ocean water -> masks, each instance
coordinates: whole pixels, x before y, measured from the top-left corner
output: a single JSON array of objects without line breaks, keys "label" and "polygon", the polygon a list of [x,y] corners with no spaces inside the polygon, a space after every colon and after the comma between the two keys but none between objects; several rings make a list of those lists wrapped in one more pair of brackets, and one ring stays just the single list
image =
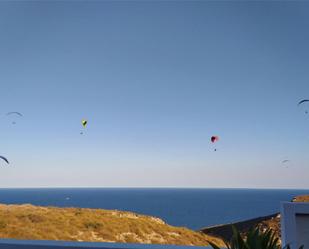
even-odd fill
[{"label": "ocean water", "polygon": [[11,204],[23,204],[28,203],[36,205],[66,207],[81,207],[94,208],[113,209],[131,211],[143,214],[155,216],[161,218],[171,225],[187,227],[193,229],[198,229],[207,226],[238,221],[279,212],[281,201],[290,201],[294,196],[304,194],[309,194],[309,190],[268,190],[246,189],[166,189],[120,188],[57,188],[53,189],[0,189],[0,203]]}]

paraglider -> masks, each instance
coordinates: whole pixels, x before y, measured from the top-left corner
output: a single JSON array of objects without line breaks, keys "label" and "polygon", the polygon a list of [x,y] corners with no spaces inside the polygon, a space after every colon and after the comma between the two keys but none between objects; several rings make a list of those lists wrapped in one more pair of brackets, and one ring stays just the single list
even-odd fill
[{"label": "paraglider", "polygon": [[[9,116],[13,115],[11,116],[16,116],[23,117],[23,115],[19,112],[18,112],[12,111],[14,112],[9,112],[5,115]],[[13,119],[12,124],[16,124],[16,121],[14,120]]]},{"label": "paraglider", "polygon": [[[298,106],[299,106],[306,102],[309,102],[309,99],[304,99],[298,102]],[[308,110],[307,111],[306,109],[305,114],[308,114]]]},{"label": "paraglider", "polygon": [[[89,122],[85,119],[84,118],[81,122],[84,129],[85,129],[88,123]],[[81,131],[80,133],[82,136],[83,132],[83,131]]]},{"label": "paraglider", "polygon": [[8,159],[2,156],[0,156],[0,158],[6,162],[8,165],[9,163],[9,161],[7,160]]},{"label": "paraglider", "polygon": [[291,163],[291,161],[287,159],[286,159],[281,162],[284,166],[285,164],[287,169],[288,167]]},{"label": "paraglider", "polygon": [[[211,140],[212,143],[215,143],[219,141],[219,137],[217,136],[211,136],[210,140]],[[214,150],[215,151],[217,151],[216,147]]]}]

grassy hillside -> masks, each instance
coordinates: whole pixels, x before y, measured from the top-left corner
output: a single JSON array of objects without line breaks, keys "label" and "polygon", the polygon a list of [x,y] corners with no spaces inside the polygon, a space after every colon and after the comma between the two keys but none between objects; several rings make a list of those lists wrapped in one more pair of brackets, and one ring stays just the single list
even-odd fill
[{"label": "grassy hillside", "polygon": [[170,226],[160,219],[153,217],[135,214],[135,213],[111,210],[68,208],[44,207],[29,205],[0,205],[0,238],[6,238],[23,239],[46,240],[86,241],[99,242],[114,242],[137,243],[160,244],[197,245],[207,245],[207,239],[217,244],[222,245],[222,240],[207,235],[184,228]]}]

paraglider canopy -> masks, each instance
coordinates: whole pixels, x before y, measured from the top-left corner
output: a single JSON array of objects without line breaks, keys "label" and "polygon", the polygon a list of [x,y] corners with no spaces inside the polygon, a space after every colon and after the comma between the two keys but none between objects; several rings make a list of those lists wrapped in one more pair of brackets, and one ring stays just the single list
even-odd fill
[{"label": "paraglider canopy", "polygon": [[214,143],[218,141],[219,141],[219,137],[217,136],[212,136],[211,138],[211,142]]},{"label": "paraglider canopy", "polygon": [[298,106],[305,102],[309,102],[309,99],[304,99],[298,102]]},{"label": "paraglider canopy", "polygon": [[290,165],[291,167],[291,161],[288,159],[284,159],[286,160],[282,160],[281,164],[284,165],[287,169]]},{"label": "paraglider canopy", "polygon": [[88,122],[88,121],[84,119],[81,121],[84,128],[85,128]]},{"label": "paraglider canopy", "polygon": [[5,157],[1,156],[0,157],[0,158],[6,162],[8,165],[9,163],[9,162]]},{"label": "paraglider canopy", "polygon": [[24,116],[19,112],[9,112],[5,115],[10,115],[15,114],[19,116]]}]

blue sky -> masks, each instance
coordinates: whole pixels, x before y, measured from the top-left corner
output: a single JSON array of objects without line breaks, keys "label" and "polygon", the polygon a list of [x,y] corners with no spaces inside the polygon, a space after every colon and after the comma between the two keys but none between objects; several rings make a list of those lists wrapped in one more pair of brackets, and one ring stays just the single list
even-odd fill
[{"label": "blue sky", "polygon": [[[43,1],[23,2],[0,2],[0,81],[1,91],[0,154],[8,157],[11,163],[9,167],[2,163],[0,178],[0,187],[229,187],[272,188],[309,188],[308,176],[309,172],[309,115],[304,114],[305,106],[297,108],[297,102],[303,98],[309,98],[309,29],[309,3],[304,2],[198,1],[131,1],[53,2]],[[11,117],[4,115],[11,110],[24,113],[24,118],[16,118],[16,125],[12,125]],[[212,135],[220,135],[216,153],[209,140]],[[89,124],[83,135],[79,134],[82,129],[80,122],[82,118],[88,119]],[[292,160],[287,166],[280,163],[285,159]]]}]

